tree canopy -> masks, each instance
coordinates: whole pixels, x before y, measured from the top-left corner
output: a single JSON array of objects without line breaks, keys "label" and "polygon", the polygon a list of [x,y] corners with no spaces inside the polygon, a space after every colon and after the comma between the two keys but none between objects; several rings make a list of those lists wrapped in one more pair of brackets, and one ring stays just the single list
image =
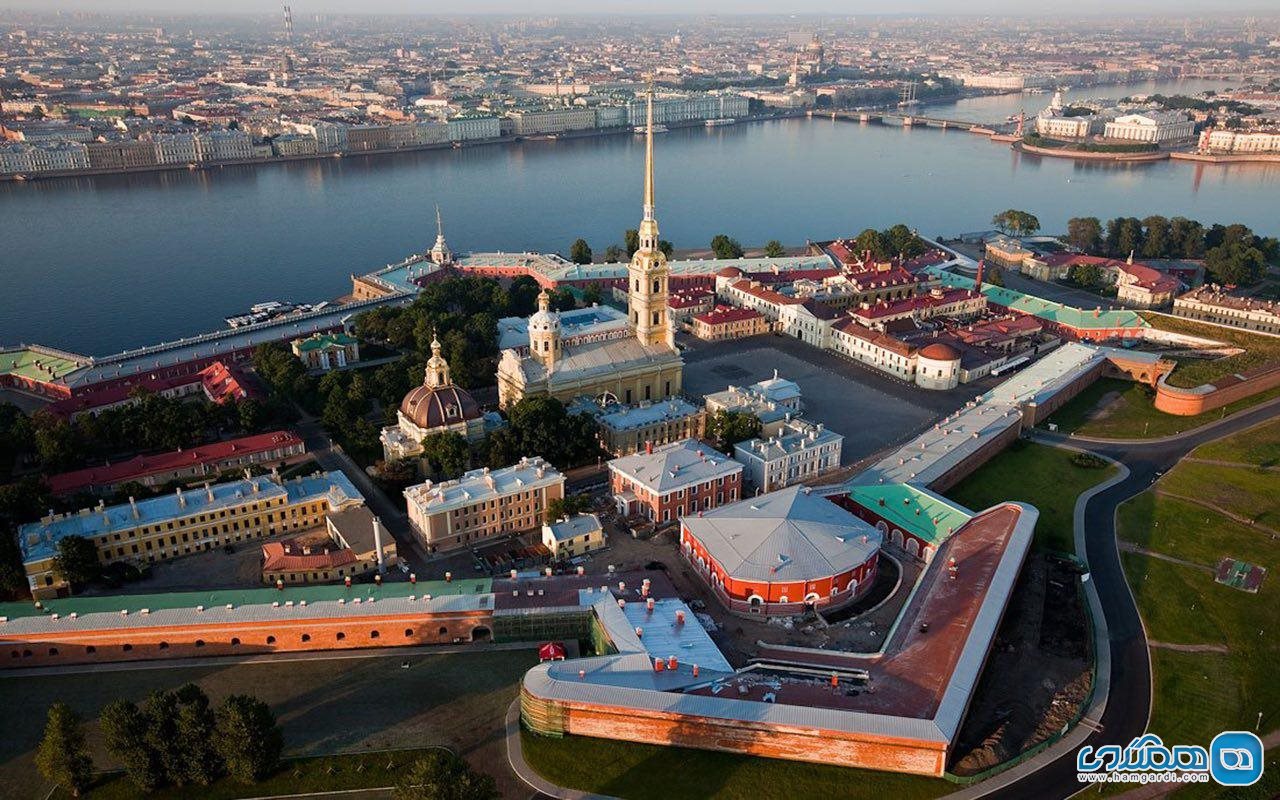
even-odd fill
[{"label": "tree canopy", "polygon": [[719,234],[711,239],[710,247],[716,258],[723,259],[737,259],[743,257],[744,251],[738,241],[724,234]]},{"label": "tree canopy", "polygon": [[753,414],[744,412],[719,410],[709,417],[706,427],[706,434],[720,451],[732,455],[735,443],[759,437],[762,429],[760,419]]},{"label": "tree canopy", "polygon": [[56,555],[53,560],[55,572],[74,586],[82,586],[96,580],[102,572],[96,545],[87,538],[77,535],[69,535],[58,540]]},{"label": "tree canopy", "polygon": [[764,256],[771,258],[778,258],[786,255],[786,248],[776,239],[767,241],[764,247]]},{"label": "tree canopy", "polygon": [[1008,209],[994,215],[991,222],[1000,230],[1006,233],[1019,236],[1028,236],[1040,231],[1040,222],[1036,216],[1028,212],[1016,209]]},{"label": "tree canopy", "polygon": [[84,736],[80,728],[81,718],[71,707],[60,701],[49,708],[44,735],[36,750],[35,763],[41,774],[47,779],[65,788],[77,797],[92,782],[93,764],[86,748]]},{"label": "tree canopy", "polygon": [[497,800],[500,796],[493,778],[487,774],[476,772],[461,758],[446,751],[440,750],[430,752],[418,758],[405,769],[394,791],[394,800]]},{"label": "tree canopy", "polygon": [[592,263],[593,257],[592,250],[584,238],[578,238],[572,244],[570,250],[570,260],[576,264],[587,264]]}]

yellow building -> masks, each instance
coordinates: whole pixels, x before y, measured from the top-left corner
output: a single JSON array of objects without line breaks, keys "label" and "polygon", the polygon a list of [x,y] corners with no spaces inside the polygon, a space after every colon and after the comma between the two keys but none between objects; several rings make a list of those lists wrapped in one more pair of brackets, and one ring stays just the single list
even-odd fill
[{"label": "yellow building", "polygon": [[19,542],[32,596],[38,599],[67,593],[69,584],[53,569],[59,541],[75,535],[94,543],[103,566],[118,562],[145,565],[240,542],[323,525],[326,514],[364,505],[364,498],[342,472],[329,472],[287,481],[273,477],[258,477],[183,490],[168,495],[107,507],[101,502],[97,508],[51,516],[19,528]]},{"label": "yellow building", "polygon": [[565,477],[540,457],[531,457],[499,470],[479,469],[465,473],[461,478],[440,483],[429,481],[404,490],[410,524],[415,534],[428,552],[453,550],[505,535],[535,530],[542,524],[547,506],[554,500],[564,497]]},{"label": "yellow building", "polygon": [[550,396],[567,403],[581,395],[628,404],[663,399],[681,392],[683,361],[674,344],[674,333],[668,313],[669,273],[666,257],[659,247],[659,230],[655,215],[653,169],[653,99],[651,90],[648,103],[644,216],[639,229],[639,246],[628,267],[629,324],[635,336],[567,345],[562,340],[559,316],[549,310],[549,298],[544,291],[539,298],[539,310],[529,320],[530,347],[527,355],[516,349],[503,350],[497,373],[500,406],[507,408],[529,396]]},{"label": "yellow building", "polygon": [[600,520],[595,514],[580,514],[574,517],[559,520],[542,526],[542,542],[551,552],[553,558],[565,560],[597,550],[605,546],[606,540]]}]

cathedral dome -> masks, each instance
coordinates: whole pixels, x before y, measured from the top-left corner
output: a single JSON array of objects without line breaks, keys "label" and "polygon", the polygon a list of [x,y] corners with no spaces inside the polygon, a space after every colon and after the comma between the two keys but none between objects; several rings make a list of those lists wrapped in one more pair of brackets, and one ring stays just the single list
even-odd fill
[{"label": "cathedral dome", "polygon": [[404,398],[400,407],[401,413],[415,425],[420,428],[426,430],[462,423],[482,416],[479,405],[467,391],[453,385],[433,387],[424,384],[414,388]]}]

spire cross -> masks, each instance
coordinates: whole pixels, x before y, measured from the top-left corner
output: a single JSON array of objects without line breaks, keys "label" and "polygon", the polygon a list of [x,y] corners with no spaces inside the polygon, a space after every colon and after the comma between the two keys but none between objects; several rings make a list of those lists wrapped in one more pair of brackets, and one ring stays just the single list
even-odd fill
[{"label": "spire cross", "polygon": [[646,158],[646,165],[644,199],[644,220],[655,220],[654,177],[653,138],[653,108],[654,90],[653,79],[651,74],[647,91]]}]

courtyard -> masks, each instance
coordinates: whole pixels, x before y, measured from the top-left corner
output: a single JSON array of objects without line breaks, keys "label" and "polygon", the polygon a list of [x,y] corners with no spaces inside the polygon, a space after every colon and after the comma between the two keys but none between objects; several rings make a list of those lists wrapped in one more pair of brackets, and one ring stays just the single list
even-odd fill
[{"label": "courtyard", "polygon": [[803,396],[803,416],[845,436],[841,462],[847,466],[907,439],[930,426],[937,418],[950,413],[989,387],[983,382],[965,385],[949,391],[928,391],[789,337],[765,335],[743,340],[710,343],[682,339],[685,348],[684,392],[696,400],[730,386],[745,386],[778,375],[798,383]]}]

